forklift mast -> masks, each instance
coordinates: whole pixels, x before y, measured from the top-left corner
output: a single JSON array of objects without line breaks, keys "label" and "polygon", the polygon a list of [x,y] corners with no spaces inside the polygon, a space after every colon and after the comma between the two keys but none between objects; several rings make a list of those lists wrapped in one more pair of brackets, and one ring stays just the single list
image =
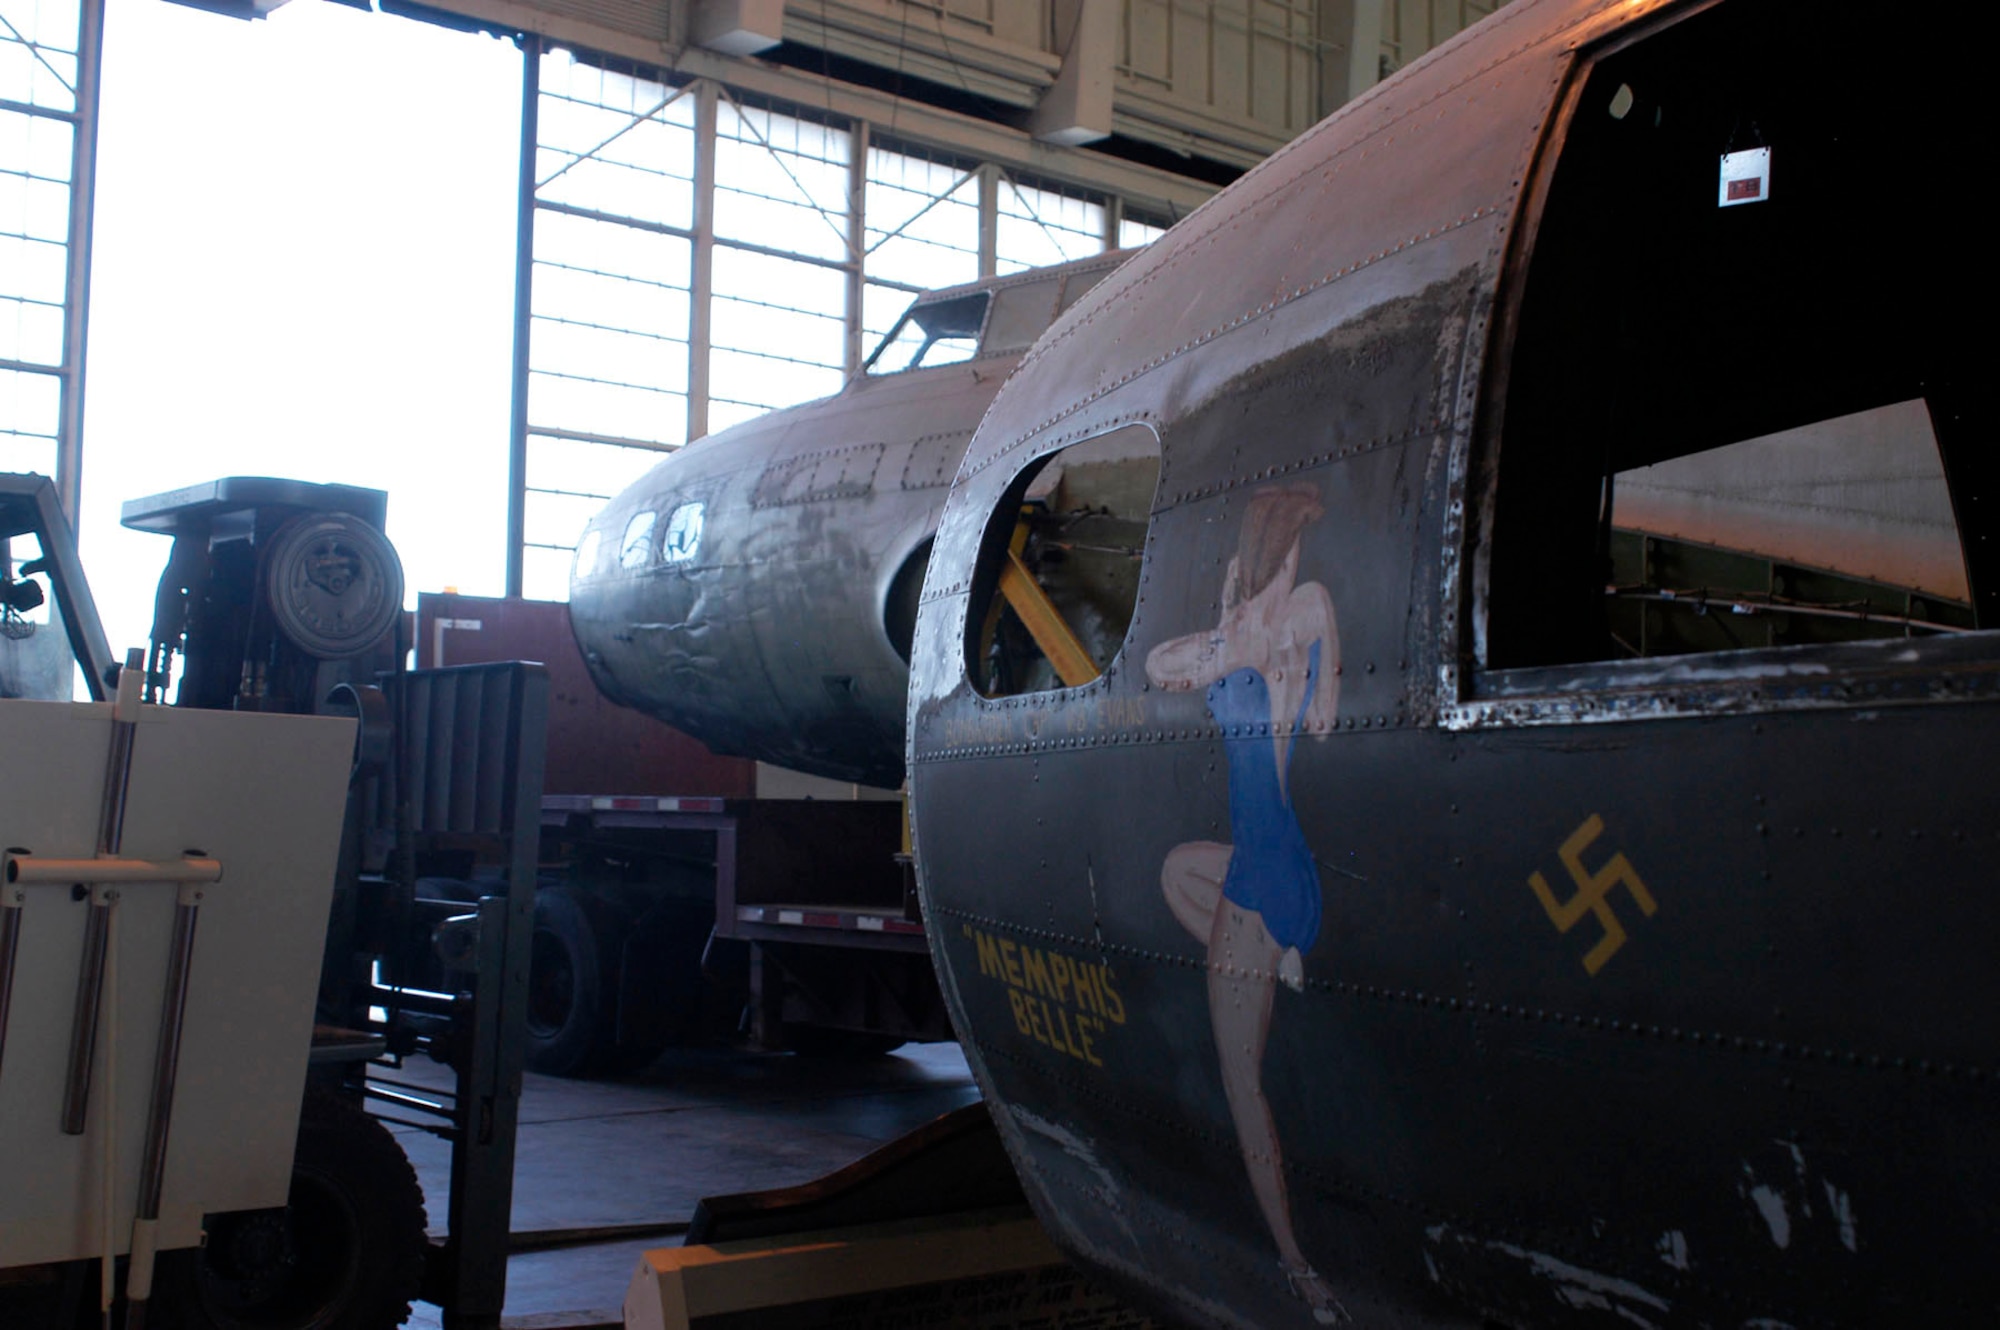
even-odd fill
[{"label": "forklift mast", "polygon": [[[258,477],[231,477],[126,503],[124,525],[172,537],[173,546],[159,584],[146,681],[147,699],[192,708],[347,715],[360,724],[318,999],[308,1101],[353,1112],[365,1102],[377,1117],[420,1127],[450,1142],[452,1166],[445,1240],[425,1239],[421,1193],[380,1210],[362,1196],[362,1212],[415,1216],[414,1233],[355,1232],[354,1267],[398,1271],[396,1288],[356,1290],[394,1312],[409,1295],[441,1305],[447,1330],[493,1330],[504,1300],[516,1120],[522,1069],[548,686],[544,667],[522,662],[410,671],[402,566],[384,531],[388,496],[380,490]],[[235,1277],[242,1256],[210,1236],[230,1262],[207,1273],[254,1300],[270,1280],[262,1270]],[[397,1076],[409,1058],[446,1063],[455,1074],[450,1092]],[[416,1187],[407,1166],[385,1170],[367,1186]],[[279,1311],[281,1292],[259,1325],[294,1330]]]}]

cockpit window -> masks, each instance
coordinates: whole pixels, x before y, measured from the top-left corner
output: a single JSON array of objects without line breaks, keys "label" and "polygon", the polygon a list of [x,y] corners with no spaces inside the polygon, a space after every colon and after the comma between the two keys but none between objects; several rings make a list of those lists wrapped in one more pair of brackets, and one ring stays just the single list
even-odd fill
[{"label": "cockpit window", "polygon": [[[1525,280],[1499,424],[1481,661],[1489,668],[1531,667],[2000,628],[2000,561],[1988,552],[1981,494],[1991,475],[1972,340],[1949,333],[1968,318],[1962,256],[1934,239],[1976,225],[1974,190],[1945,126],[1969,123],[1976,82],[1925,70],[1897,71],[1889,88],[1864,79],[1879,34],[1836,7],[1737,0],[1694,14],[1596,62],[1583,86],[1550,182]],[[1894,160],[1896,181],[1927,181],[1921,196],[1891,187],[1881,164]]]},{"label": "cockpit window", "polygon": [[1060,278],[1050,278],[1004,287],[995,294],[993,312],[987,327],[984,350],[989,353],[1025,351],[1055,318],[1057,298],[1062,284]]},{"label": "cockpit window", "polygon": [[968,630],[968,673],[977,689],[988,698],[1087,685],[1107,669],[1124,643],[1136,605],[1140,569],[1161,467],[1158,438],[1148,426],[1131,426],[1073,445],[1031,463],[1010,486],[988,523],[976,571]]},{"label": "cockpit window", "polygon": [[979,337],[991,293],[977,292],[965,296],[939,301],[920,301],[911,307],[869,358],[865,369],[871,375],[886,375],[922,367],[933,367],[967,360],[980,352]]},{"label": "cockpit window", "polygon": [[652,538],[656,516],[652,510],[646,510],[636,514],[628,521],[620,544],[619,563],[621,568],[631,570],[644,568],[651,562],[652,550]]},{"label": "cockpit window", "polygon": [[1108,266],[1071,273],[1065,280],[1056,313],[1064,312],[1115,269]]}]

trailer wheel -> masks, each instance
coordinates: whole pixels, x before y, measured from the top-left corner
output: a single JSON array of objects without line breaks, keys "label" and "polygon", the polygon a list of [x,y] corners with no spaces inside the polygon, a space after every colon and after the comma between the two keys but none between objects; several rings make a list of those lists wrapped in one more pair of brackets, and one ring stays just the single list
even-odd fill
[{"label": "trailer wheel", "polygon": [[606,1050],[609,1007],[605,969],[600,956],[597,933],[582,902],[569,890],[542,888],[536,894],[527,1016],[527,1066],[536,1072],[565,1077],[585,1076],[600,1070]]},{"label": "trailer wheel", "polygon": [[428,1244],[423,1197],[414,1170],[386,1126],[337,1095],[309,1090],[302,1113],[288,1206],[283,1209],[214,1216],[203,1249],[162,1258],[154,1301],[162,1324],[182,1330],[387,1330],[404,1322],[420,1287]]}]

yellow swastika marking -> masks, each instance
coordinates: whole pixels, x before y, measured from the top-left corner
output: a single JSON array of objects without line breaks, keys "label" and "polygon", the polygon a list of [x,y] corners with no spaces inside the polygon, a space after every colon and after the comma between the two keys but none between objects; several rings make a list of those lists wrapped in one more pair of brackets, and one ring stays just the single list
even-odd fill
[{"label": "yellow swastika marking", "polygon": [[1594,977],[1627,940],[1627,931],[1608,898],[1611,889],[1622,884],[1645,916],[1651,917],[1657,909],[1655,900],[1625,855],[1618,852],[1594,875],[1582,865],[1581,855],[1604,831],[1602,818],[1592,813],[1561,846],[1557,854],[1577,887],[1576,894],[1567,901],[1559,901],[1539,870],[1530,874],[1529,884],[1558,932],[1567,933],[1587,914],[1593,915],[1603,930],[1603,936],[1582,959],[1585,970]]}]

